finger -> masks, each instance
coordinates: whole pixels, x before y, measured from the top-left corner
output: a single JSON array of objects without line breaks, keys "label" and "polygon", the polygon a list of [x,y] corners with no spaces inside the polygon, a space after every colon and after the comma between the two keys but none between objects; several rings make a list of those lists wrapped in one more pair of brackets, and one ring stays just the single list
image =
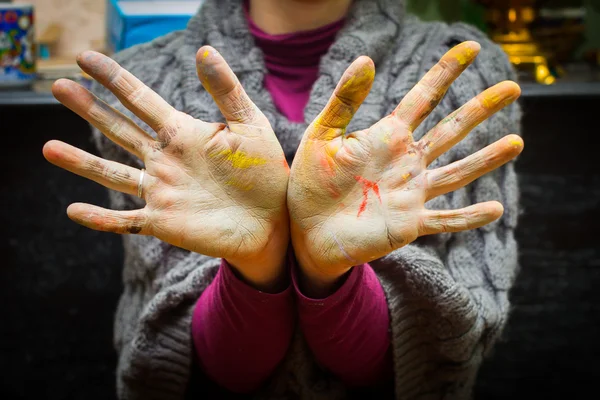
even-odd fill
[{"label": "finger", "polygon": [[440,195],[453,191],[470,183],[476,179],[508,162],[520,154],[523,149],[523,141],[518,135],[509,135],[461,160],[440,168],[435,169],[427,172],[427,181],[429,186],[427,189],[427,201]]},{"label": "finger", "polygon": [[124,115],[108,105],[82,86],[72,81],[65,79],[59,79],[52,85],[52,93],[60,102],[101,131],[106,136],[111,140],[138,157],[142,160],[146,150],[152,147],[155,140],[132,121]]},{"label": "finger", "polygon": [[521,95],[520,87],[515,82],[509,81],[504,81],[486,90],[468,102],[439,123],[418,142],[424,152],[423,156],[426,161],[427,166],[438,157],[460,141],[475,127],[506,106],[515,101]]},{"label": "finger", "polygon": [[375,68],[373,62],[369,57],[361,56],[354,61],[346,70],[336,87],[326,106],[317,117],[313,123],[312,138],[317,139],[330,140],[336,137],[343,135],[347,126],[358,109],[369,93],[375,76]]},{"label": "finger", "polygon": [[197,53],[196,59],[197,71],[200,80],[205,89],[210,93],[228,123],[238,123],[263,128],[265,125],[270,126],[266,118],[249,97],[240,83],[238,79],[224,59],[215,49],[209,46],[203,46]]},{"label": "finger", "polygon": [[140,170],[118,163],[102,159],[68,144],[55,140],[46,143],[43,148],[43,153],[46,159],[53,164],[81,176],[94,181],[108,188],[133,195],[137,195],[137,186],[140,174]]},{"label": "finger", "polygon": [[123,68],[115,61],[103,54],[91,51],[86,51],[77,56],[77,64],[87,73],[113,93],[119,99],[121,103],[152,128],[163,142],[170,141],[174,128],[170,125],[176,110],[156,93],[144,84],[132,74]]},{"label": "finger", "polygon": [[419,231],[419,236],[449,232],[458,232],[478,228],[494,221],[501,217],[503,213],[503,207],[499,202],[491,201],[490,202],[478,203],[462,209],[454,210],[425,210],[421,219],[421,223]]},{"label": "finger", "polygon": [[446,53],[435,66],[430,69],[425,75],[405,97],[401,101],[392,114],[406,124],[408,128],[412,131],[418,127],[423,121],[439,103],[454,80],[474,61],[480,50],[480,46],[477,42],[471,41],[467,41],[455,46]]},{"label": "finger", "polygon": [[143,210],[121,211],[117,211],[106,209],[88,204],[80,203],[73,203],[67,209],[67,213],[70,219],[84,226],[96,230],[124,234],[130,233],[133,234],[149,234],[147,226],[147,220]]}]

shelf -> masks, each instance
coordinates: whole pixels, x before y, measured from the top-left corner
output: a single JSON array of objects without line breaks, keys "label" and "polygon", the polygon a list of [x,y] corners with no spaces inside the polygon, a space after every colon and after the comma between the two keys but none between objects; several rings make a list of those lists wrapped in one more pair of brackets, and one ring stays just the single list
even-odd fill
[{"label": "shelf", "polygon": [[60,104],[53,96],[51,92],[52,81],[35,81],[30,87],[22,89],[0,89],[0,106],[26,106],[49,105],[58,105]]},{"label": "shelf", "polygon": [[32,91],[0,91],[0,106],[25,106],[48,105],[56,105],[60,104],[53,96],[50,92],[43,93]]},{"label": "shelf", "polygon": [[535,98],[558,97],[575,97],[592,96],[600,97],[600,82],[558,82],[552,85],[542,85],[535,83],[525,82],[527,83],[520,83],[523,98]]}]

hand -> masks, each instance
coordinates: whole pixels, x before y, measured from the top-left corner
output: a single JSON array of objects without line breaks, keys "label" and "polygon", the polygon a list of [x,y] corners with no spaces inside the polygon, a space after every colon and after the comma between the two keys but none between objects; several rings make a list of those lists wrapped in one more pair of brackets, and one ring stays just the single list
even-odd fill
[{"label": "hand", "polygon": [[[203,47],[197,53],[197,65],[199,78],[227,120],[227,124],[203,122],[176,110],[149,88],[110,58],[96,52],[84,52],[77,60],[82,69],[107,88],[130,110],[157,133],[155,139],[126,117],[74,82],[62,79],[53,84],[53,93],[58,100],[99,129],[104,135],[142,160],[146,167],[142,194],[147,205],[142,209],[131,211],[113,211],[86,204],[71,204],[66,212],[72,220],[90,228],[109,232],[151,235],[176,246],[210,256],[225,258],[245,279],[262,288],[274,285],[282,274],[289,238],[289,225],[285,198],[289,171],[282,149],[267,119],[246,94],[236,77],[220,54],[210,47]],[[51,163],[113,189],[136,196],[141,170],[99,158],[60,141],[50,141],[44,146],[43,154]]]},{"label": "hand", "polygon": [[292,241],[296,256],[304,274],[314,281],[326,285],[335,281],[352,267],[381,257],[413,241],[419,236],[445,232],[454,232],[481,227],[499,218],[503,212],[502,204],[494,201],[476,204],[459,210],[443,211],[425,209],[424,204],[430,199],[460,188],[517,156],[524,147],[520,136],[509,135],[464,159],[437,169],[426,169],[434,160],[461,140],[477,125],[519,97],[521,89],[513,82],[502,82],[485,91],[443,120],[419,141],[413,141],[412,133],[437,105],[450,85],[475,58],[481,48],[476,42],[465,42],[450,50],[405,97],[393,112],[368,129],[346,134],[345,128],[368,93],[374,78],[374,65],[368,57],[359,57],[345,72],[327,105],[306,131],[292,166],[288,191],[288,206],[290,210]]}]

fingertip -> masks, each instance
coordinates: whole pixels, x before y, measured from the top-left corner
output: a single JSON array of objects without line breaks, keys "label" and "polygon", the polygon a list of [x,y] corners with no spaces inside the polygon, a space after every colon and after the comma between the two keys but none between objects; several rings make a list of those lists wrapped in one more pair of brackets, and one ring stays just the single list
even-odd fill
[{"label": "fingertip", "polygon": [[373,60],[367,56],[360,56],[347,68],[339,82],[337,94],[345,98],[351,98],[355,101],[362,102],[370,90],[375,76],[375,68]]},{"label": "fingertip", "polygon": [[84,51],[77,53],[77,54],[75,58],[78,65],[81,65],[84,61],[86,59],[90,56],[90,52],[88,51]]},{"label": "fingertip", "polygon": [[475,41],[466,41],[465,44],[467,46],[473,51],[477,53],[481,50],[481,46],[479,42]]},{"label": "fingertip", "polygon": [[519,97],[521,93],[521,89],[519,85],[515,82],[510,80],[506,80],[504,81],[503,81],[498,84],[502,89],[504,91],[510,93],[510,97],[514,99],[518,98]]},{"label": "fingertip", "polygon": [[486,201],[488,202],[479,203],[472,206],[477,216],[473,221],[478,221],[474,223],[473,228],[480,227],[484,226],[493,222],[499,219],[503,215],[504,211],[504,207],[500,202],[496,201]]},{"label": "fingertip", "polygon": [[524,148],[524,143],[523,139],[519,136],[515,134],[511,134],[506,136],[506,140],[508,143],[514,154],[516,155],[522,152]]},{"label": "fingertip", "polygon": [[65,78],[60,78],[53,83],[51,89],[53,96],[59,100],[66,94],[69,92],[70,86],[74,83],[70,80]]},{"label": "fingertip", "polygon": [[51,162],[56,159],[57,159],[59,155],[58,146],[62,143],[56,140],[51,140],[47,142],[43,145],[42,151],[43,155],[46,159],[47,160]]},{"label": "fingertip", "polygon": [[361,66],[364,68],[366,68],[374,70],[375,66],[373,61],[370,57],[365,55],[361,55],[355,60],[353,64],[356,63],[356,64]]},{"label": "fingertip", "polygon": [[459,44],[451,48],[442,58],[441,62],[447,62],[453,59],[458,63],[460,70],[467,68],[475,59],[479,53],[481,47],[479,43],[474,41],[466,41]]},{"label": "fingertip", "polygon": [[198,51],[196,55],[196,62],[199,67],[203,65],[214,65],[224,59],[217,50],[211,46],[207,45],[201,47]]},{"label": "fingertip", "polygon": [[77,64],[81,67],[84,68],[84,67],[88,67],[90,64],[100,53],[90,50],[86,50],[77,54],[76,59]]},{"label": "fingertip", "polygon": [[490,215],[494,221],[498,219],[502,216],[504,212],[504,208],[502,204],[500,202],[496,201],[491,201],[490,203],[489,201]]},{"label": "fingertip", "polygon": [[196,64],[198,77],[206,90],[213,95],[217,95],[223,91],[223,87],[230,88],[235,84],[235,79],[223,57],[217,50],[210,46],[203,46],[198,51],[196,57]]},{"label": "fingertip", "polygon": [[84,211],[85,207],[85,204],[81,203],[73,203],[68,206],[66,211],[69,218],[74,221],[79,223],[80,221],[81,223],[81,216]]}]

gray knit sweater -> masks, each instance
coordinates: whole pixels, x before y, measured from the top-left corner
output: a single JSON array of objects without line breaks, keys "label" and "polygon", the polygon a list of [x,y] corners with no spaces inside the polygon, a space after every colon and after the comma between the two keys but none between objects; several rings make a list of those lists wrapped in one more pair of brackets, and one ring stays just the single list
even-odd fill
[{"label": "gray knit sweater", "polygon": [[[372,91],[354,118],[349,129],[364,129],[389,114],[420,77],[452,46],[466,40],[476,40],[483,46],[479,57],[452,86],[444,99],[413,135],[417,140],[440,120],[486,88],[505,79],[516,79],[504,53],[480,32],[464,24],[423,23],[405,15],[403,0],[355,0],[345,25],[327,54],[322,58],[319,76],[312,90],[303,123],[290,123],[276,108],[263,84],[265,68],[260,50],[254,44],[243,15],[242,0],[208,0],[186,29],[118,53],[114,59],[151,87],[176,108],[204,121],[223,121],[223,117],[198,80],[195,67],[195,53],[203,44],[210,44],[222,53],[254,102],[269,119],[289,159],[293,156],[306,127],[321,111],[346,67],[359,55],[368,55],[374,60],[377,72]],[[506,209],[502,219],[477,230],[424,237],[372,263],[386,294],[391,320],[390,332],[393,349],[396,399],[464,399],[470,396],[477,369],[503,330],[509,309],[508,293],[517,271],[517,247],[514,236],[518,213],[518,182],[512,162],[461,189],[430,201],[426,206],[437,209],[461,208],[479,201],[499,200]],[[124,289],[115,318],[115,345],[119,355],[117,378],[118,396],[123,399],[185,399],[187,386],[198,377],[190,372],[194,353],[191,337],[191,316],[194,304],[215,275],[220,260],[186,251],[149,236],[124,235]],[[346,399],[349,390],[317,365],[298,332],[283,363],[256,398]],[[432,164],[431,169],[460,159],[510,133],[519,133],[520,113],[517,105],[511,105],[480,125],[464,140]],[[141,168],[142,163],[94,130],[95,143],[104,157]],[[142,199],[111,191],[111,202],[114,209],[133,209],[143,207]],[[126,115],[132,115],[105,89],[95,84],[92,90]],[[151,129],[134,117],[150,133]]]}]

